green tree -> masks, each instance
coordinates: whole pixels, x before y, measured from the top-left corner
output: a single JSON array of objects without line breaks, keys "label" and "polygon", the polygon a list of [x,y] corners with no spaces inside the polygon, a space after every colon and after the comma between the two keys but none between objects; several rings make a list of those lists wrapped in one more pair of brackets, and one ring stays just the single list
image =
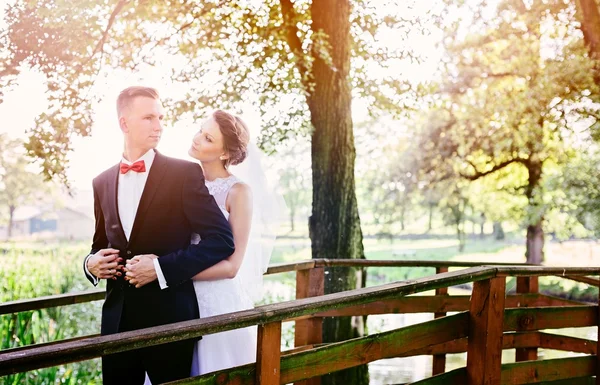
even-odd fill
[{"label": "green tree", "polygon": [[580,224],[590,233],[586,234],[579,231],[581,236],[592,234],[597,237],[600,235],[600,183],[600,154],[596,145],[585,146],[573,156],[569,163],[554,172],[548,179],[548,189],[556,192],[552,198],[554,208],[553,219],[556,219],[557,224],[548,223],[559,238],[566,238],[577,231]]},{"label": "green tree", "polygon": [[473,181],[510,169],[522,178],[516,178],[510,174],[503,180],[504,188],[515,191],[526,199],[525,220],[527,231],[526,256],[529,263],[540,263],[543,259],[544,236],[543,223],[547,208],[543,180],[547,167],[566,162],[572,139],[572,123],[579,117],[596,113],[589,96],[598,93],[592,77],[594,63],[588,56],[583,40],[574,33],[578,26],[573,5],[558,1],[534,1],[526,3],[508,0],[500,3],[493,18],[477,17],[465,24],[455,23],[449,31],[447,65],[446,77],[441,88],[442,97],[435,98],[435,111],[444,123],[430,132],[430,161],[441,164],[463,178]]},{"label": "green tree", "polygon": [[[46,74],[50,109],[38,119],[28,142],[29,153],[41,159],[46,176],[63,176],[72,135],[89,135],[92,122],[92,105],[99,99],[94,93],[95,80],[111,67],[132,70],[148,65],[163,67],[173,72],[172,80],[189,88],[188,94],[168,103],[175,116],[202,115],[207,108],[232,107],[241,101],[250,102],[259,108],[266,123],[263,133],[263,146],[267,148],[300,131],[311,135],[313,198],[310,230],[313,258],[365,258],[355,192],[354,169],[355,153],[351,104],[353,95],[364,99],[372,115],[382,111],[398,112],[405,105],[401,96],[412,89],[391,69],[408,53],[390,49],[378,42],[378,30],[402,32],[413,23],[384,10],[390,1],[349,1],[267,0],[260,2],[214,0],[204,1],[106,1],[18,0],[7,12],[7,28],[0,34],[4,63],[0,70],[3,87],[14,84],[21,69],[29,67]],[[356,288],[365,284],[353,269],[328,269],[325,289],[327,293]],[[348,318],[328,319],[324,327],[325,342],[360,336],[364,331]],[[366,366],[328,377],[326,383],[367,383]]]}]

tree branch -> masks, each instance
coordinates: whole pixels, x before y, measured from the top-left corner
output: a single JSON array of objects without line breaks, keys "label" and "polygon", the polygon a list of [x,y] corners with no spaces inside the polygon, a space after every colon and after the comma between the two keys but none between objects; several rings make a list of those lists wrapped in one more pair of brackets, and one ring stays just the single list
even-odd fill
[{"label": "tree branch", "polygon": [[128,2],[131,0],[120,0],[115,7],[109,18],[109,20],[100,40],[97,44],[92,53],[88,58],[88,59],[81,63],[80,67],[83,67],[92,60],[95,55],[99,52],[103,52],[103,48],[108,36],[110,30],[115,21],[117,16]]},{"label": "tree branch", "polygon": [[306,81],[308,73],[308,68],[306,64],[304,52],[302,48],[302,43],[298,35],[299,31],[296,25],[297,19],[297,14],[293,6],[292,0],[280,0],[281,9],[286,38],[289,47],[294,56],[297,58],[296,65],[306,87]]},{"label": "tree branch", "polygon": [[470,181],[474,181],[504,168],[513,163],[521,163],[525,165],[526,159],[514,158],[498,164],[493,167],[490,170],[483,172],[478,171],[477,168],[471,161],[467,160],[465,161],[468,163],[475,169],[475,173],[471,175],[465,174],[461,172],[460,175],[461,177]]}]

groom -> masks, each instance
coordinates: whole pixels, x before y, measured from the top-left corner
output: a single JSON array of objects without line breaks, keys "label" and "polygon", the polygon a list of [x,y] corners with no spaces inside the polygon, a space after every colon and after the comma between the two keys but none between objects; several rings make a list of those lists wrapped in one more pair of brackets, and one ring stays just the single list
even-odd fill
[{"label": "groom", "polygon": [[[234,252],[233,237],[230,226],[205,186],[202,170],[197,164],[164,156],[155,150],[163,130],[163,108],[156,90],[144,87],[130,87],[121,92],[117,101],[119,124],[124,137],[123,161],[98,175],[93,181],[95,221],[96,225],[91,251],[84,261],[84,270],[88,279],[95,285],[102,279],[107,279],[107,292],[102,311],[101,334],[106,335],[199,318],[198,306],[191,278],[199,272],[230,256]],[[153,384],[189,377],[195,340],[188,340],[131,351],[103,356],[103,384],[143,384],[146,371]],[[192,233],[200,234],[200,244],[190,244]]]}]

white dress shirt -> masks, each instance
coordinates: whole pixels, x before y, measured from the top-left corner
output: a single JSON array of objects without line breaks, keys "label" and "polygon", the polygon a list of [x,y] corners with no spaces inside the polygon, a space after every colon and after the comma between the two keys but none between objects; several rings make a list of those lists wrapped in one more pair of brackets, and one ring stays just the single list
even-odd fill
[{"label": "white dress shirt", "polygon": [[[118,211],[122,227],[127,240],[129,241],[139,205],[151,167],[155,157],[155,152],[152,148],[140,158],[133,162],[128,161],[124,157],[121,162],[125,164],[130,165],[140,160],[144,160],[146,172],[140,172],[130,171],[124,174],[119,172],[118,181],[118,191],[117,195],[118,201]],[[167,284],[157,259],[153,261],[161,290],[167,288]],[[87,271],[87,260],[85,266]]]},{"label": "white dress shirt", "polygon": [[131,162],[123,158],[121,162],[130,166],[137,161],[144,160],[146,172],[140,172],[130,171],[124,174],[119,172],[118,181],[118,211],[123,230],[128,241],[129,241],[137,211],[155,155],[154,150],[150,150],[138,160]]}]

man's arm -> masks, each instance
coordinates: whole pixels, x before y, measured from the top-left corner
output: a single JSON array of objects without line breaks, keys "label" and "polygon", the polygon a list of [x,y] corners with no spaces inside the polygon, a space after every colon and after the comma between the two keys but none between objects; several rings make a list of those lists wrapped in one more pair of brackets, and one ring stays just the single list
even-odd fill
[{"label": "man's arm", "polygon": [[113,278],[117,275],[121,275],[118,265],[118,255],[119,251],[115,249],[108,249],[108,240],[106,235],[104,218],[99,198],[97,192],[95,184],[93,184],[94,200],[95,230],[90,253],[84,258],[83,265],[84,272],[88,280],[96,287],[100,279],[104,279]]},{"label": "man's arm", "polygon": [[192,244],[186,248],[173,253],[162,256],[157,260],[168,286],[176,286],[190,279],[198,273],[229,257],[235,251],[231,227],[206,187],[201,168],[197,165],[191,165],[183,185],[182,197],[184,214],[189,222],[193,231],[200,235],[201,239],[200,244]]}]

